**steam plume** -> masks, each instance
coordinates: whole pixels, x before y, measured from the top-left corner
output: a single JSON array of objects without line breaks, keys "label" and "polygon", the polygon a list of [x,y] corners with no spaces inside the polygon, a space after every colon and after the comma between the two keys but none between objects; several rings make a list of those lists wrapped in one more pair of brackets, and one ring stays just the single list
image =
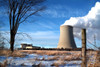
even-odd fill
[{"label": "steam plume", "polygon": [[71,17],[68,21],[67,19],[63,25],[68,25],[76,27],[74,30],[74,36],[78,37],[78,38],[82,37],[79,35],[81,34],[80,30],[82,30],[79,28],[86,28],[87,30],[87,37],[89,40],[93,39],[94,35],[96,36],[96,39],[100,40],[100,29],[99,31],[100,27],[100,2],[96,2],[95,6],[91,8],[91,9],[88,14],[82,17]]}]

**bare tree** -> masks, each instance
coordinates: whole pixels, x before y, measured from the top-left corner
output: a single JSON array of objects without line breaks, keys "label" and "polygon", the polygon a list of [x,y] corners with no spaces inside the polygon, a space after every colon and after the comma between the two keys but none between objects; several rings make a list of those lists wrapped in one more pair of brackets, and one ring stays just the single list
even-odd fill
[{"label": "bare tree", "polygon": [[4,43],[5,45],[4,39],[0,31],[0,47],[4,48]]},{"label": "bare tree", "polygon": [[[1,32],[0,30],[0,45],[0,46],[3,50],[5,42],[3,41],[5,40]],[[1,29],[4,24],[0,19],[0,29]]]},{"label": "bare tree", "polygon": [[46,1],[44,0],[0,0],[2,2],[0,4],[3,3],[3,6],[8,6],[8,12],[9,18],[10,32],[10,48],[12,52],[14,51],[14,47],[15,37],[20,24],[24,22],[26,19],[33,15],[34,15],[40,11],[44,10],[45,7],[40,5],[42,5],[42,2]]}]

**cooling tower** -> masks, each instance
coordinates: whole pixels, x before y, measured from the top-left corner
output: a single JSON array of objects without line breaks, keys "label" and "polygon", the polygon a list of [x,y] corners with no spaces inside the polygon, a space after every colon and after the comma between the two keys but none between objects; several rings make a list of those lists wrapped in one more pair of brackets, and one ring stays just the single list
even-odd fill
[{"label": "cooling tower", "polygon": [[76,45],[74,40],[73,31],[73,27],[71,26],[66,25],[62,25],[61,27],[60,25],[60,37],[59,42],[57,48],[76,48]]}]

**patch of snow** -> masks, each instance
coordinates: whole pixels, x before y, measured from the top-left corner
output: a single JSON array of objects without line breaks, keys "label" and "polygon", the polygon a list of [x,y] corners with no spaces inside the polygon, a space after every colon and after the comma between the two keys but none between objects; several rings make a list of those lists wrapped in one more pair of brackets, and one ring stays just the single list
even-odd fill
[{"label": "patch of snow", "polygon": [[[36,58],[41,59],[45,58],[46,59],[50,58],[51,56],[51,58],[56,56],[41,55],[33,54],[28,54],[28,55],[22,58],[18,57],[10,57],[6,58],[5,56],[0,56],[0,62],[2,62],[7,59],[8,62],[6,63],[10,64],[7,66],[9,67],[10,65],[16,67],[14,66],[22,67],[22,65],[26,65],[27,67],[31,67],[32,65],[36,65],[41,64],[46,67],[51,67],[52,64],[58,61],[59,60],[46,61],[48,60],[44,61],[46,60],[42,61],[44,60],[40,61],[41,60],[35,60]],[[72,66],[76,66],[80,67],[80,65],[81,61],[64,61],[65,63],[65,65],[61,65],[58,67],[64,67],[68,66],[68,67]],[[59,55],[62,57],[65,57],[63,56]],[[59,56],[58,54],[57,56]]]}]

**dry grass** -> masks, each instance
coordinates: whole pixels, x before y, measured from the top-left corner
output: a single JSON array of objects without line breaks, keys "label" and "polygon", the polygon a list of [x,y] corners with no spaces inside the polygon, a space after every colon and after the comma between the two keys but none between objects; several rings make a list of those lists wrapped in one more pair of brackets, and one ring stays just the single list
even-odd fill
[{"label": "dry grass", "polygon": [[47,55],[70,55],[75,53],[78,54],[76,53],[81,53],[81,51],[63,51],[51,50],[20,50],[20,52],[31,54],[36,53],[34,54]]},{"label": "dry grass", "polygon": [[78,60],[81,60],[81,54],[77,54],[75,55],[65,56],[64,59],[66,61]]},{"label": "dry grass", "polygon": [[34,64],[33,63],[32,67],[45,67],[45,65],[40,62],[40,63],[36,65]]},{"label": "dry grass", "polygon": [[[36,60],[56,60],[61,59],[60,56],[64,56],[63,60],[66,60],[64,61],[68,60],[72,60],[77,59],[75,60],[79,59],[81,57],[81,52],[79,51],[61,51],[51,50],[53,51],[49,50],[15,50],[12,54],[10,50],[0,50],[0,56],[6,56],[19,57],[23,57],[26,55],[22,53],[30,54],[34,54],[32,53],[36,54],[45,55],[51,55],[55,57],[49,57],[48,59],[42,58],[44,59],[40,59],[36,58]],[[65,57],[68,56],[70,57]],[[74,54],[75,54],[75,55],[74,56]],[[73,59],[73,58],[74,58],[75,59]],[[79,57],[79,58],[78,58],[78,57]]]},{"label": "dry grass", "polygon": [[1,63],[0,62],[0,67],[6,67],[6,65]]},{"label": "dry grass", "polygon": [[59,65],[63,65],[67,64],[63,61],[59,60],[58,61],[53,63],[51,66],[59,67]]},{"label": "dry grass", "polygon": [[14,57],[24,57],[27,56],[19,51],[14,51],[11,56]]},{"label": "dry grass", "polygon": [[47,59],[48,61],[57,60],[61,57],[59,56],[53,56],[55,57],[50,57]]},{"label": "dry grass", "polygon": [[0,50],[0,56],[5,56],[10,57],[8,56],[17,57],[24,57],[25,55],[19,51],[17,50],[16,49],[13,53],[9,50]]},{"label": "dry grass", "polygon": [[2,63],[0,63],[0,67],[7,67],[7,60],[6,60]]},{"label": "dry grass", "polygon": [[[88,59],[87,66],[90,67],[100,67],[100,63],[99,58],[100,60],[100,55],[98,54],[100,51],[99,52],[97,51],[89,51],[87,55],[87,61]],[[92,57],[91,58],[91,56],[92,56]]]},{"label": "dry grass", "polygon": [[[54,63],[50,66],[53,66],[58,67],[60,65],[64,65],[65,64],[64,61],[80,60],[82,59],[80,59],[81,57],[81,51],[63,51],[49,50],[15,50],[13,53],[9,50],[0,50],[0,56],[5,56],[10,57],[8,56],[17,57],[24,57],[26,53],[27,54],[34,54],[47,55],[51,55],[55,57],[50,57],[46,59],[45,58],[44,56],[42,59],[37,58],[34,60],[38,61],[49,60],[47,61],[57,60],[59,61]],[[94,58],[95,60],[97,53],[97,51],[88,51],[87,54],[87,60],[91,59]],[[100,67],[100,63],[94,62],[96,63],[92,64],[90,60],[89,62],[88,60],[88,67],[91,67],[96,66]],[[6,62],[8,61],[4,61],[4,63],[0,63],[0,66],[2,67],[6,67],[7,63]],[[93,55],[93,57],[91,58],[89,57],[91,56]],[[99,57],[100,57],[100,52],[98,56]],[[100,62],[100,58],[99,58],[99,62]],[[64,57],[61,57],[62,56]]]},{"label": "dry grass", "polygon": [[7,56],[11,54],[11,51],[9,50],[0,50],[0,56]]}]

